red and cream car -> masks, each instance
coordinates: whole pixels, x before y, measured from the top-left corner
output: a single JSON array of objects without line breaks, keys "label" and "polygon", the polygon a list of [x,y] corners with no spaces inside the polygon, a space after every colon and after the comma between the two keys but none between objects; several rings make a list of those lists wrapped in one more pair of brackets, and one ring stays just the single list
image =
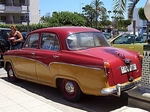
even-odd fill
[{"label": "red and cream car", "polygon": [[141,77],[141,70],[142,55],[138,54],[138,52],[111,47],[102,33],[96,29],[84,27],[52,27],[50,28],[45,28],[36,30],[29,33],[23,46],[22,49],[7,51],[4,55],[4,67],[7,72],[9,81],[14,82],[18,79],[22,79],[49,86],[59,88],[64,98],[69,101],[74,102],[78,101],[83,93],[86,94],[98,96],[104,96],[114,94],[120,95],[122,91],[129,89],[133,87],[140,81]]}]

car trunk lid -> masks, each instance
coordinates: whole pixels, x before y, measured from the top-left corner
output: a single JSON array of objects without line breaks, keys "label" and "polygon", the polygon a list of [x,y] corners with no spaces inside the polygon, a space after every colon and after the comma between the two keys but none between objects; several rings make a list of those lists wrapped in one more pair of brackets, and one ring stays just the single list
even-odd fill
[{"label": "car trunk lid", "polygon": [[108,79],[109,85],[113,85],[120,84],[127,82],[131,82],[135,79],[141,76],[141,63],[139,58],[138,57],[138,53],[136,52],[129,52],[128,50],[124,50],[116,48],[108,47],[105,47],[101,48],[94,48],[88,49],[83,51],[86,55],[87,53],[94,56],[95,57],[99,58],[103,58],[104,61],[109,62],[110,66],[109,70],[108,71]]}]

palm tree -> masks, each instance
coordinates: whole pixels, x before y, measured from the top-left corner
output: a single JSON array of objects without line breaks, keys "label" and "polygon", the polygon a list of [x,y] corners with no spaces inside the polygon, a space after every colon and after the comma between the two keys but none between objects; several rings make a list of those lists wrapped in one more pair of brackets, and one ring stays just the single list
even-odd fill
[{"label": "palm tree", "polygon": [[113,0],[113,10],[122,11],[122,15],[125,11],[128,11],[128,17],[129,19],[133,19],[133,13],[135,6],[139,1],[140,0]]},{"label": "palm tree", "polygon": [[104,5],[102,1],[98,0],[94,0],[91,4],[91,5],[95,11],[95,17],[96,15],[95,21],[96,19],[96,29],[98,25],[98,18],[100,15],[104,15],[106,12],[106,8],[102,5]]}]

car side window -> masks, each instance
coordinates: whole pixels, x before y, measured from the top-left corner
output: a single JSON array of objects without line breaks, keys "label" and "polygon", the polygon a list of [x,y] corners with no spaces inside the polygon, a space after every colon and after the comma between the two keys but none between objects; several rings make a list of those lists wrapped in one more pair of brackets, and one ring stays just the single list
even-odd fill
[{"label": "car side window", "polygon": [[29,36],[24,46],[26,48],[37,48],[38,46],[38,42],[39,34],[35,33],[37,34],[33,34],[29,35]]},{"label": "car side window", "polygon": [[135,42],[135,36],[133,35],[121,35],[119,38],[115,39],[113,43],[116,44],[130,44]]},{"label": "car side window", "polygon": [[142,36],[137,36],[136,39],[136,43],[146,43],[147,37],[147,35],[140,35]]},{"label": "car side window", "polygon": [[114,44],[123,44],[127,41],[127,37],[125,35],[121,35],[121,36],[114,40]]},{"label": "car side window", "polygon": [[41,37],[41,47],[40,45],[41,49],[50,50],[59,51],[60,49],[59,41],[58,40],[58,36],[57,38],[56,34],[50,33],[43,33]]}]

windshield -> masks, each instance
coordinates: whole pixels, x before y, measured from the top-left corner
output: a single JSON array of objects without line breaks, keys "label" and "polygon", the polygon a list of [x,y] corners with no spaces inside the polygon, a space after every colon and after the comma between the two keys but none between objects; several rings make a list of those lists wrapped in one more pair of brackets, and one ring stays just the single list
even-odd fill
[{"label": "windshield", "polygon": [[67,43],[68,49],[72,50],[76,50],[89,48],[98,47],[110,46],[107,41],[105,37],[100,33],[98,32],[99,33],[93,32],[95,33],[91,32],[92,33],[86,32],[82,32],[84,33],[78,33],[69,35],[67,39]]}]

